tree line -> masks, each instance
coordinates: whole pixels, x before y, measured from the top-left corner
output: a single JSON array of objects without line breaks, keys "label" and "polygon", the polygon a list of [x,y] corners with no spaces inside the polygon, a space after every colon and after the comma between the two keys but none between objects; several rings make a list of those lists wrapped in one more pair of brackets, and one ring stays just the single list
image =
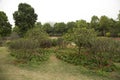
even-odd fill
[{"label": "tree line", "polygon": [[5,12],[1,11],[0,12],[0,36],[3,37],[8,36],[12,33],[10,32],[15,32],[21,37],[23,37],[26,32],[30,29],[34,27],[39,27],[43,29],[45,31],[51,36],[61,36],[66,33],[69,32],[70,32],[74,29],[73,28],[77,27],[81,27],[85,28],[83,27],[90,29],[94,29],[98,34],[96,35],[101,36],[116,37],[120,37],[120,12],[119,12],[117,20],[115,20],[104,15],[99,18],[99,17],[94,15],[94,16],[91,17],[91,21],[90,22],[86,22],[88,21],[82,19],[80,20],[73,21],[65,23],[63,22],[56,22],[53,26],[49,23],[40,24],[42,23],[40,22],[36,22],[38,16],[35,12],[33,7],[30,5],[26,3],[20,3],[18,6],[18,10],[13,13],[13,18],[15,21],[15,26],[12,30],[12,25],[8,22],[8,18]]}]

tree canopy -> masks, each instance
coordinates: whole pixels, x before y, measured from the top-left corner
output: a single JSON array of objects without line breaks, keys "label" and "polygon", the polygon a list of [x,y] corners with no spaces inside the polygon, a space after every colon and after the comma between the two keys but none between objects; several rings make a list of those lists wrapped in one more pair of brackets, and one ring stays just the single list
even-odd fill
[{"label": "tree canopy", "polygon": [[49,23],[47,23],[43,24],[43,27],[42,27],[44,31],[45,31],[49,34],[52,34],[53,29]]},{"label": "tree canopy", "polygon": [[4,37],[9,35],[11,33],[11,29],[12,29],[11,25],[8,21],[8,19],[6,15],[3,11],[0,11],[0,36]]},{"label": "tree canopy", "polygon": [[90,27],[95,29],[96,31],[99,27],[99,18],[98,17],[94,15],[95,16],[92,16],[90,24]]},{"label": "tree canopy", "polygon": [[106,33],[109,29],[110,25],[110,19],[106,16],[101,16],[99,24],[100,25],[99,29],[100,29],[102,37],[103,35],[104,37]]},{"label": "tree canopy", "polygon": [[67,31],[66,24],[63,22],[59,22],[61,23],[55,23],[54,26],[54,32],[58,35],[62,35]]},{"label": "tree canopy", "polygon": [[87,20],[77,20],[76,23],[77,23],[77,27],[82,27],[80,28],[86,27],[87,29],[88,25],[86,21]]},{"label": "tree canopy", "polygon": [[15,25],[18,26],[20,33],[19,34],[20,36],[24,36],[24,35],[29,29],[33,28],[35,23],[37,19],[37,15],[32,7],[28,4],[24,3],[20,3],[18,7],[18,11],[15,11],[13,15],[14,21],[15,19]]}]

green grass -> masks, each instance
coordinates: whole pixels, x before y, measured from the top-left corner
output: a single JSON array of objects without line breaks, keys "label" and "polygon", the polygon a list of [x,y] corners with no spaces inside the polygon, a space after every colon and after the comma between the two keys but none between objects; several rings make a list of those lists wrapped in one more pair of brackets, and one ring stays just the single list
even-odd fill
[{"label": "green grass", "polygon": [[[9,53],[7,49],[8,48],[2,47],[0,47],[0,78],[1,78],[0,80],[118,80],[120,79],[118,75],[119,74],[115,72],[111,74],[102,72],[95,72],[88,70],[85,68],[81,66],[77,66],[70,64],[67,63],[56,58],[54,53],[52,53],[49,60],[41,63],[39,64],[16,64],[13,60],[15,59],[10,56],[9,57]],[[110,75],[111,77],[108,76]]]}]

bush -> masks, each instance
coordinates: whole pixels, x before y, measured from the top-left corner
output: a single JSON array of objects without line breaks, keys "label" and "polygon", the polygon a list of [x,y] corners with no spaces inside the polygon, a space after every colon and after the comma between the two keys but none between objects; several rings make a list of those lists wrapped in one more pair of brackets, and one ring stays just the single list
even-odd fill
[{"label": "bush", "polygon": [[25,36],[25,38],[31,39],[36,41],[40,41],[38,42],[43,41],[47,39],[48,39],[49,36],[48,35],[45,31],[38,27],[36,27],[28,31],[27,32]]},{"label": "bush", "polygon": [[26,34],[25,38],[15,40],[11,42],[10,41],[9,48],[11,51],[11,55],[16,57],[18,60],[22,60],[23,62],[26,61],[24,62],[30,61],[34,62],[35,61],[43,61],[48,59],[48,57],[46,55],[50,52],[44,48],[48,48],[51,47],[51,42],[48,37],[46,33],[39,28],[34,28],[32,31],[32,29],[26,33]]},{"label": "bush", "polygon": [[105,53],[109,54],[108,55],[107,57],[109,57],[109,58],[114,60],[115,62],[115,59],[118,63],[120,61],[119,56],[120,58],[120,41],[108,38],[97,38],[94,42],[93,44],[92,42],[91,50],[90,48],[91,53],[97,54],[98,53],[102,53],[100,54]]},{"label": "bush", "polygon": [[52,45],[52,43],[50,39],[45,39],[47,40],[40,41],[42,42],[37,44],[41,44],[38,46],[41,48],[50,48]]},{"label": "bush", "polygon": [[48,58],[49,52],[48,50],[40,49],[33,49],[35,50],[31,49],[26,49],[28,50],[24,49],[20,49],[18,50],[13,50],[11,51],[11,55],[15,57],[16,59],[25,63],[30,62],[35,62],[42,61],[46,61],[49,57]]},{"label": "bush", "polygon": [[20,37],[16,32],[12,32],[10,36],[10,39],[13,40],[19,39]]},{"label": "bush", "polygon": [[40,48],[47,48],[51,47],[51,40],[47,37],[49,37],[47,33],[40,28],[35,28],[30,30],[26,33],[26,34],[25,38],[32,40],[34,43],[35,41],[37,45],[38,44]]},{"label": "bush", "polygon": [[[73,42],[77,45],[75,46],[79,46],[78,47],[79,53],[78,51],[79,55],[81,53],[81,49],[84,48],[85,48],[89,47],[92,42],[93,42],[96,37],[96,33],[94,29],[90,29],[77,27],[78,28],[74,28],[72,32],[71,31],[69,35],[68,32],[65,36],[64,35],[65,39]],[[82,27],[82,26],[81,25],[81,27]]]},{"label": "bush", "polygon": [[56,55],[58,58],[63,60],[69,63],[71,63],[77,65],[81,65],[89,69],[97,70],[101,70],[109,72],[112,71],[116,70],[116,68],[113,64],[112,60],[107,56],[110,54],[106,53],[98,53],[94,54],[90,53],[84,53],[78,54],[76,49],[65,49],[63,50],[58,50]]},{"label": "bush", "polygon": [[37,42],[34,41],[29,39],[20,39],[12,41],[9,45],[9,49],[15,49],[13,50],[24,49],[33,49],[38,48],[39,44],[38,46]]},{"label": "bush", "polygon": [[59,40],[55,39],[51,39],[51,45],[55,47],[55,46],[59,45],[57,44],[58,42],[57,41]]}]

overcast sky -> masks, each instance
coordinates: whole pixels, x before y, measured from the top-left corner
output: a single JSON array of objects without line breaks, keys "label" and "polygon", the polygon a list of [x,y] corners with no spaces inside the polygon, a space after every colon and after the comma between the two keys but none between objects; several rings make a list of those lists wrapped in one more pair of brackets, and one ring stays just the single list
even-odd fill
[{"label": "overcast sky", "polygon": [[31,5],[35,10],[35,11],[38,15],[38,20],[36,21],[39,21],[43,23],[48,22],[63,22],[74,21],[78,20],[83,19],[87,20],[88,22],[90,21],[92,16],[95,15],[97,15],[99,18],[101,15],[105,15],[111,18],[116,19],[120,9],[120,0],[0,0],[0,11],[4,11],[6,13],[11,24],[14,24],[13,15],[12,15],[18,8],[18,4],[21,3],[27,3]]}]

